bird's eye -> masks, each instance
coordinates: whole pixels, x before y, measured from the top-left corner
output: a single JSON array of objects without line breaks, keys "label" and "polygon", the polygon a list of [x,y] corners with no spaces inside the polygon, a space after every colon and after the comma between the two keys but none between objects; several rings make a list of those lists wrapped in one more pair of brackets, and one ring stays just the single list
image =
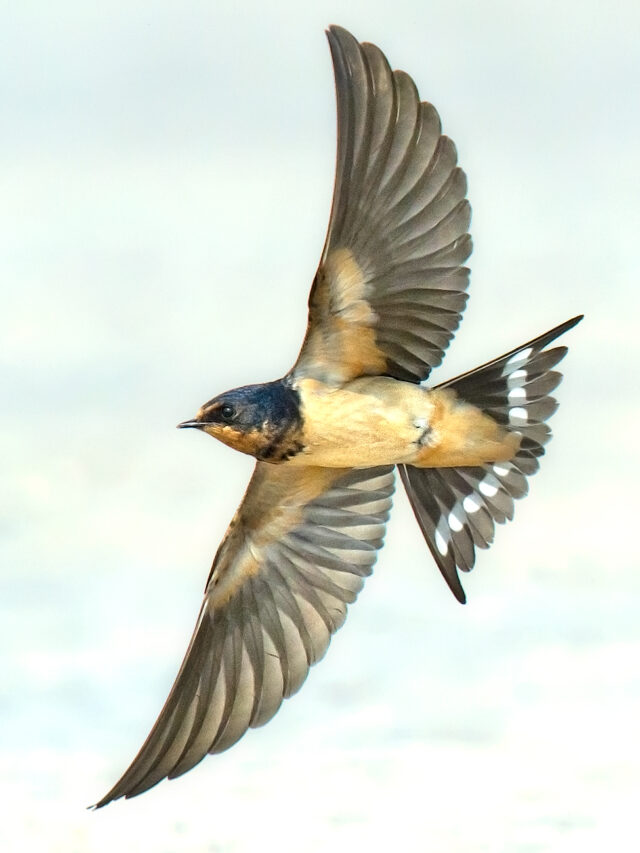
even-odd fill
[{"label": "bird's eye", "polygon": [[228,404],[224,404],[220,409],[220,414],[223,420],[227,421],[231,421],[235,415],[235,411],[234,407]]}]

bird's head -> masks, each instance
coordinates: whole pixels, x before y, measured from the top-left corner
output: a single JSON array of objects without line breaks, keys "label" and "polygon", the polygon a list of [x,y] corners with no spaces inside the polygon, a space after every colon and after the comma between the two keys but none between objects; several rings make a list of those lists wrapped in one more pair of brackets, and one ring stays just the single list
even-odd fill
[{"label": "bird's head", "polygon": [[299,396],[285,379],[270,383],[245,386],[228,391],[210,400],[201,407],[194,419],[178,424],[179,428],[198,428],[235,449],[264,461],[282,462],[301,450],[302,421]]}]

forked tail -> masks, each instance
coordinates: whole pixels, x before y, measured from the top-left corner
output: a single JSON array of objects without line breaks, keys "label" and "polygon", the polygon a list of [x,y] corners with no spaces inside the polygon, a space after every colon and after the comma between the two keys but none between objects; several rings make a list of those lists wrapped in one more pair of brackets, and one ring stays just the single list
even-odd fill
[{"label": "forked tail", "polygon": [[544,445],[551,439],[551,431],[546,422],[557,409],[557,402],[550,394],[562,380],[562,374],[552,369],[566,356],[567,346],[544,349],[554,340],[581,321],[580,315],[496,359],[439,386],[453,389],[459,398],[480,408],[508,430],[520,433],[522,437],[519,449],[510,461],[472,467],[418,468],[408,465],[398,467],[412,507],[435,561],[456,598],[463,604],[466,599],[457,570],[470,571],[475,561],[475,547],[488,548],[493,540],[495,525],[513,517],[514,501],[528,493],[527,478],[539,469],[538,458],[544,454]]}]

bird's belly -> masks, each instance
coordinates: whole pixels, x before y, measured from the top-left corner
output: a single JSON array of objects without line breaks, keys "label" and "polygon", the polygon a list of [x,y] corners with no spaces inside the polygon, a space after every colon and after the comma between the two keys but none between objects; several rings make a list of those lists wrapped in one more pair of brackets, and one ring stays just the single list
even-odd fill
[{"label": "bird's belly", "polygon": [[303,422],[303,451],[293,458],[289,464],[316,465],[324,467],[367,467],[408,462],[414,458],[419,441],[426,432],[433,407],[427,392],[417,386],[384,377],[360,378],[340,388],[333,388],[315,380],[302,380],[299,384]]},{"label": "bird's belly", "polygon": [[447,467],[472,466],[511,459],[517,451],[521,437],[513,432],[509,433],[481,409],[458,400],[454,392],[449,389],[429,389],[387,377],[361,377],[341,387],[331,387],[311,378],[298,381],[303,422],[301,441],[303,450],[295,455],[288,464],[328,467],[369,467],[388,464],[410,464],[419,467]]}]

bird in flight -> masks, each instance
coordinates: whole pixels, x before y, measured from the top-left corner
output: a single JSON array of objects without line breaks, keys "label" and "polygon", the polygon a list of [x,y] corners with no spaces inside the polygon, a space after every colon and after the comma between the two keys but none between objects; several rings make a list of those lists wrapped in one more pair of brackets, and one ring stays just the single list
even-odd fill
[{"label": "bird in flight", "polygon": [[372,568],[383,542],[397,469],[431,554],[457,600],[466,601],[458,573],[473,568],[476,548],[488,548],[496,525],[512,518],[514,501],[524,496],[551,434],[546,422],[558,406],[551,394],[562,378],[554,368],[566,354],[566,347],[548,345],[582,319],[577,317],[475,369],[431,389],[422,384],[439,364],[459,324],[467,299],[470,207],[466,197],[467,184],[452,141],[443,134],[434,106],[421,101],[411,76],[392,69],[381,50],[334,25],[327,32],[335,74],[338,122],[337,167],[328,234],[309,297],[308,328],[298,359],[286,376],[273,382],[236,388],[207,401],[194,418],[178,425],[201,430],[257,460],[248,488],[213,560],[195,630],[169,697],[142,748],[122,777],[95,807],[142,793],[163,779],[183,775],[207,754],[227,750],[251,727],[263,726],[304,682],[310,666],[321,658]]}]

